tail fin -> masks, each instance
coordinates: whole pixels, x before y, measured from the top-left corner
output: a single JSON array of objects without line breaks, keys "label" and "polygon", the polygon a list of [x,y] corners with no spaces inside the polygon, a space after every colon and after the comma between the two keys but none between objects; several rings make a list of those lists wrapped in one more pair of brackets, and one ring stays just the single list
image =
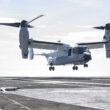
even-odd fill
[{"label": "tail fin", "polygon": [[47,59],[49,56],[49,55],[45,53],[40,53],[42,54],[33,54],[36,55],[45,56]]},{"label": "tail fin", "polygon": [[29,51],[30,60],[33,60],[34,56],[34,52],[33,48],[30,48]]}]

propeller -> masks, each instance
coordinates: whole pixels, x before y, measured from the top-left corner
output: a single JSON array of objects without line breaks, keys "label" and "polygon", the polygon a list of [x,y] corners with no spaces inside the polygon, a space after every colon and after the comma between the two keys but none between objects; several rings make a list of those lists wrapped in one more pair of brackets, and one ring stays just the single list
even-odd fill
[{"label": "propeller", "polygon": [[15,27],[19,27],[21,23],[17,22],[13,23],[0,23],[0,25],[10,26]]},{"label": "propeller", "polygon": [[20,22],[8,23],[0,23],[0,25],[10,26],[15,27],[21,27],[19,26],[24,27],[33,28],[33,26],[28,24],[30,24],[30,23],[39,18],[44,16],[45,15],[41,15],[29,21],[23,20]]},{"label": "propeller", "polygon": [[104,30],[105,28],[105,26],[98,26],[98,27],[89,26],[85,25],[87,26],[81,26],[79,25],[75,27],[85,29],[91,29],[91,27],[97,29],[99,29]]},{"label": "propeller", "polygon": [[39,18],[44,16],[45,15],[41,15],[37,17],[29,21],[28,20],[28,24],[32,22],[37,19],[39,19]]},{"label": "propeller", "polygon": [[101,26],[97,27],[93,27],[93,28],[103,30],[105,29],[105,26]]},{"label": "propeller", "polygon": [[93,28],[102,30],[107,29],[105,30],[110,30],[110,23],[108,23],[104,26],[93,27]]},{"label": "propeller", "polygon": [[76,26],[79,28],[92,28],[90,27],[97,29],[103,30],[107,29],[105,30],[110,30],[110,23],[108,23],[104,26],[95,26],[97,27],[89,26]]}]

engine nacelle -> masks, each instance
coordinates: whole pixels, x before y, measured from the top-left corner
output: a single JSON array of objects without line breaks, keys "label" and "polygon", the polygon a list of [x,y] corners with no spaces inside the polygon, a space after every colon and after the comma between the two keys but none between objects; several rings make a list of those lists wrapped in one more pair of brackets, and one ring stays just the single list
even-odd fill
[{"label": "engine nacelle", "polygon": [[22,58],[27,59],[28,57],[28,43],[24,42],[23,41],[20,47],[21,47]]},{"label": "engine nacelle", "polygon": [[110,58],[110,45],[108,44],[105,45],[106,53],[106,58]]},{"label": "engine nacelle", "polygon": [[28,28],[22,27],[20,30],[19,39],[20,45],[22,56],[22,58],[27,59],[28,57],[28,51],[29,37],[29,33],[27,29]]},{"label": "engine nacelle", "polygon": [[105,29],[104,41],[105,40],[109,41],[107,42],[109,43],[105,44],[106,54],[106,58],[110,58],[110,24],[106,24]]}]

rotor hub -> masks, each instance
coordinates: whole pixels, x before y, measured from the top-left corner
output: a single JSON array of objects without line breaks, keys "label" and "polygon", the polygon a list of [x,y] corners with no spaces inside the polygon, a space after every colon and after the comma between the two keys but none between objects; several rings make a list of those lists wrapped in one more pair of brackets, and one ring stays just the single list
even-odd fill
[{"label": "rotor hub", "polygon": [[27,21],[26,20],[22,20],[21,23],[21,27],[27,27]]},{"label": "rotor hub", "polygon": [[110,23],[109,23],[105,25],[105,29],[110,30]]}]

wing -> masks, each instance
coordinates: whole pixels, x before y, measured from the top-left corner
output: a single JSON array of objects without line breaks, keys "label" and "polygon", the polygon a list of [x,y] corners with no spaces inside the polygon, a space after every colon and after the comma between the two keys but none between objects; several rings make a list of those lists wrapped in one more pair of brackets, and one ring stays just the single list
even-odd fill
[{"label": "wing", "polygon": [[81,43],[76,43],[80,46],[86,46],[91,49],[103,48],[105,43],[106,44],[109,43],[105,40],[106,41],[97,42],[93,42]]},{"label": "wing", "polygon": [[53,50],[62,49],[64,44],[62,43],[49,42],[43,41],[30,40],[29,43],[29,48],[33,48],[42,49]]}]

